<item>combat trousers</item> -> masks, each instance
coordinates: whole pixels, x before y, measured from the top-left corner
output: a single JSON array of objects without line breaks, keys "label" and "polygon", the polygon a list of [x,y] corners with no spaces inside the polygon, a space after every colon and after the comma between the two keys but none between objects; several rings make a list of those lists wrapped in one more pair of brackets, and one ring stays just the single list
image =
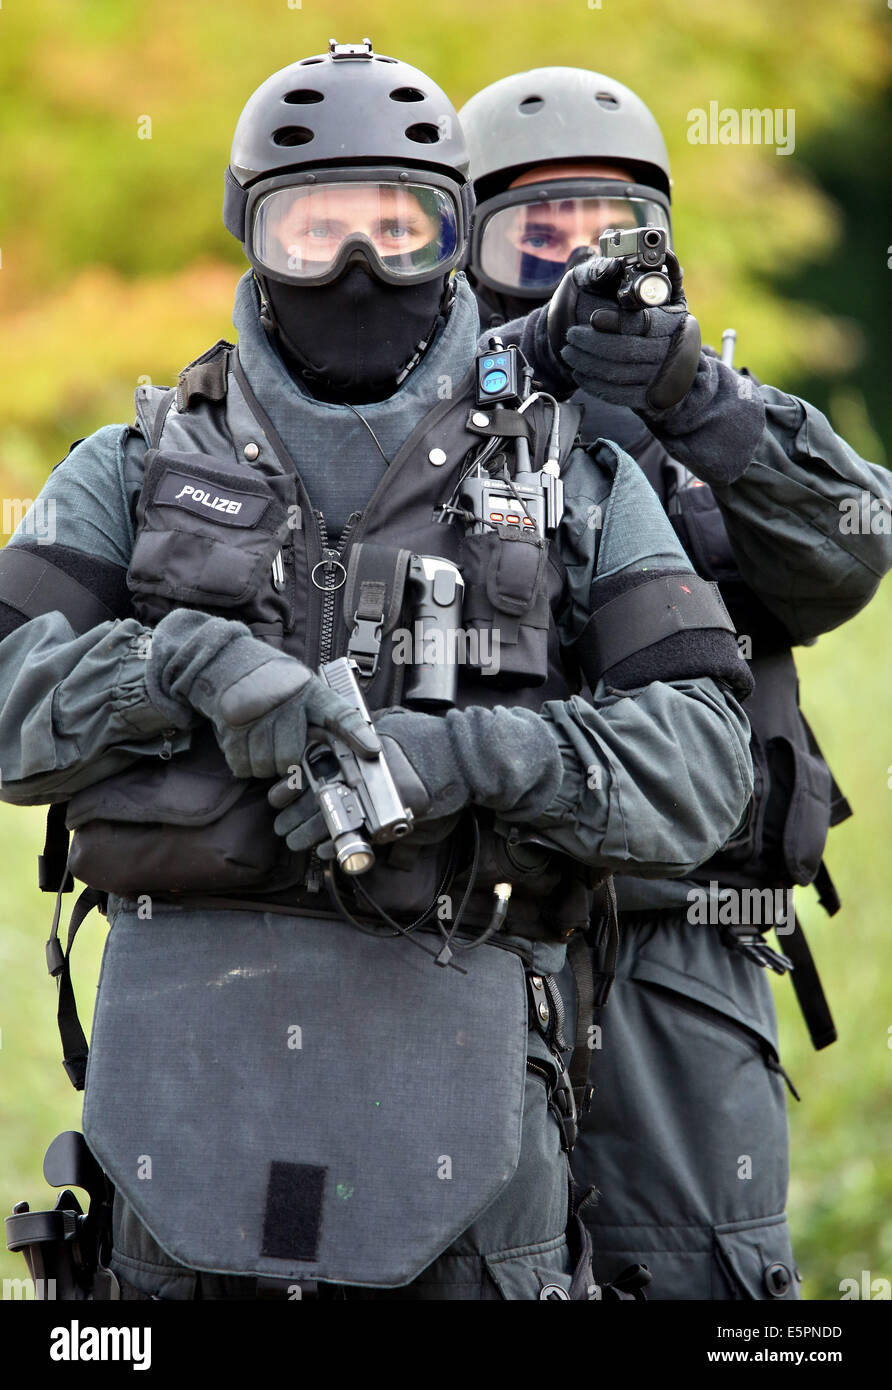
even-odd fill
[{"label": "combat trousers", "polygon": [[[688,924],[683,911],[623,914],[617,976],[608,1004],[600,1013],[590,1076],[596,1089],[591,1111],[584,1117],[572,1162],[580,1186],[597,1186],[600,1198],[584,1212],[593,1240],[595,1277],[607,1282],[626,1265],[644,1262],[653,1274],[648,1299],[794,1299],[801,1296],[785,1213],[788,1178],[788,1142],[785,1083],[779,1069],[774,1001],[766,971],[723,944],[715,927]],[[572,988],[565,971],[560,983]]]}]

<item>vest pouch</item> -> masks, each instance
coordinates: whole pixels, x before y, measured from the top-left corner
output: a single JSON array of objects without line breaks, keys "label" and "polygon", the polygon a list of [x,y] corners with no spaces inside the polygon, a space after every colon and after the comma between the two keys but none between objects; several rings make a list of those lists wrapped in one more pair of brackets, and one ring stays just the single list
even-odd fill
[{"label": "vest pouch", "polygon": [[148,451],[144,484],[137,508],[137,533],[127,577],[136,616],[151,625],[176,606],[197,607],[208,613],[232,616],[272,633],[290,630],[294,622],[293,558],[290,545],[289,506],[295,494],[295,479],[239,467],[233,459],[190,453]]},{"label": "vest pouch", "polygon": [[292,854],[273,828],[275,814],[267,800],[268,782],[233,778],[209,726],[195,732],[191,748],[166,760],[145,757],[134,765],[75,794],[68,803],[66,824],[73,833],[69,866],[73,874],[91,887],[124,897],[155,893],[215,893],[261,886],[267,891],[302,882],[306,856]]},{"label": "vest pouch", "polygon": [[[413,835],[377,850],[375,864],[361,879],[361,886],[379,907],[390,913],[396,912],[417,915],[425,911],[435,899],[437,889],[446,874],[452,847],[452,836],[437,843],[412,844]],[[368,910],[361,898],[356,905],[362,910]]]},{"label": "vest pouch", "polygon": [[395,1288],[414,1279],[488,1208],[516,1172],[520,1155],[528,1030],[524,965],[510,952],[485,944],[466,959],[467,974],[437,966],[408,940],[372,938],[341,921],[258,912],[201,910],[157,904],[150,920],[122,907],[111,921],[100,978],[86,1079],[83,1125],[88,1144],[119,1192],[169,1256],[191,1270]]},{"label": "vest pouch", "polygon": [[548,636],[550,609],[546,575],[549,542],[534,532],[525,532],[513,525],[495,524],[494,529],[482,534],[468,534],[463,538],[460,567],[465,583],[463,622],[468,635],[466,673],[503,689],[541,686],[548,677]]},{"label": "vest pouch", "polygon": [[832,776],[826,763],[807,748],[781,736],[768,740],[767,753],[771,775],[771,785],[765,813],[764,848],[770,859],[777,861],[792,883],[803,885],[812,882],[821,863],[831,818]]},{"label": "vest pouch", "polygon": [[684,548],[691,559],[698,574],[711,581],[724,582],[738,577],[739,571],[730,543],[722,514],[709,485],[698,481],[678,488],[673,494],[669,503],[670,519]]}]

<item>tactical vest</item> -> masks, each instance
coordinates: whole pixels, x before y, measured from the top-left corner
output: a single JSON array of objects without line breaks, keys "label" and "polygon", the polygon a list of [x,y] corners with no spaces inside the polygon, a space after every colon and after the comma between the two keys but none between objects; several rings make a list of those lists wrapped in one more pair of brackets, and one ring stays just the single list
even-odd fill
[{"label": "tactical vest", "polygon": [[[465,580],[464,616],[491,613],[497,622],[506,672],[489,676],[459,664],[457,706],[508,703],[538,710],[546,700],[568,698],[581,684],[561,650],[556,621],[567,578],[554,546],[541,537],[506,537],[504,554],[519,557],[519,565],[487,565],[474,536],[436,519],[473,456],[496,430],[491,413],[475,408],[473,371],[421,421],[395,457],[364,512],[354,513],[334,546],[277,432],[250,387],[233,346],[221,341],[183,372],[176,390],[142,386],[137,393],[138,425],[147,443],[144,484],[135,506],[135,541],[127,578],[134,616],[149,627],[181,605],[245,622],[256,636],[314,668],[342,654],[356,658],[366,702],[373,710],[400,703],[406,666],[394,659],[394,641],[412,625],[406,572],[411,554],[437,556],[457,564]],[[71,797],[66,822],[74,832],[70,866],[92,888],[130,897],[144,893],[220,902],[236,900],[320,914],[329,904],[311,856],[292,854],[273,830],[266,784],[232,777],[209,726],[202,727],[186,752],[145,760]],[[587,869],[504,825],[497,834],[491,816],[479,812],[482,834],[476,883],[465,920],[488,920],[493,884],[507,877],[514,883],[511,923],[528,933],[563,936],[587,924],[591,898]],[[362,885],[388,911],[415,913],[427,909],[450,870],[459,892],[472,857],[467,827],[451,819],[434,848],[417,834],[382,851]],[[580,413],[570,408],[562,412],[561,459],[573,446]],[[541,466],[547,436],[531,406],[533,467]],[[538,667],[523,675],[525,654],[539,651]]]}]

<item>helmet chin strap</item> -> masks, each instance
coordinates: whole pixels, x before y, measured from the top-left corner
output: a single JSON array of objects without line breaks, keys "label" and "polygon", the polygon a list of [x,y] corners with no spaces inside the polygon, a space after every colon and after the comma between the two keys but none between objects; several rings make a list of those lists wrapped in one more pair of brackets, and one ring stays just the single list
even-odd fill
[{"label": "helmet chin strap", "polygon": [[[260,302],[259,317],[265,332],[279,352],[284,348],[287,357],[296,365],[302,377],[306,377],[308,384],[319,379],[319,370],[294,344],[277,320],[264,278],[254,269],[253,276]],[[426,337],[417,343],[413,352],[395,375],[394,387],[400,386],[424,357],[435,335],[441,320],[447,319],[455,300],[456,292],[453,272],[449,272],[445,277],[437,314]],[[376,278],[369,269],[370,278]]]}]

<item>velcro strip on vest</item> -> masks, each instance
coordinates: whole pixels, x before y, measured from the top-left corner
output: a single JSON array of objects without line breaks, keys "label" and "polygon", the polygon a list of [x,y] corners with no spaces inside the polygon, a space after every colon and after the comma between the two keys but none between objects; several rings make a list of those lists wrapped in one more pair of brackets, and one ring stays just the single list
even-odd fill
[{"label": "velcro strip on vest", "polygon": [[270,1165],[261,1251],[263,1255],[282,1259],[315,1260],[318,1252],[327,1167],[279,1161],[273,1161]]},{"label": "velcro strip on vest", "polygon": [[692,573],[688,575],[657,576],[611,599],[591,617],[570,649],[590,683],[594,685],[606,671],[631,656],[675,634],[693,629],[718,629],[734,634],[735,628],[721,597],[717,584],[705,581]]},{"label": "velcro strip on vest", "polygon": [[219,340],[210,351],[184,369],[179,375],[177,389],[177,410],[181,413],[187,411],[194,400],[202,398],[212,402],[225,400],[227,393],[228,351],[233,346],[224,340]]},{"label": "velcro strip on vest", "polygon": [[[484,409],[477,407],[469,411],[466,424],[467,429],[472,433],[487,437],[523,437],[529,440],[533,437],[533,427],[531,421],[514,409],[496,405],[495,407]],[[485,416],[485,423],[480,423]]]},{"label": "velcro strip on vest", "polygon": [[17,546],[7,546],[0,554],[0,601],[31,619],[53,611],[61,612],[79,636],[104,622],[113,620],[117,615],[113,612],[83,585],[46,559]]}]

